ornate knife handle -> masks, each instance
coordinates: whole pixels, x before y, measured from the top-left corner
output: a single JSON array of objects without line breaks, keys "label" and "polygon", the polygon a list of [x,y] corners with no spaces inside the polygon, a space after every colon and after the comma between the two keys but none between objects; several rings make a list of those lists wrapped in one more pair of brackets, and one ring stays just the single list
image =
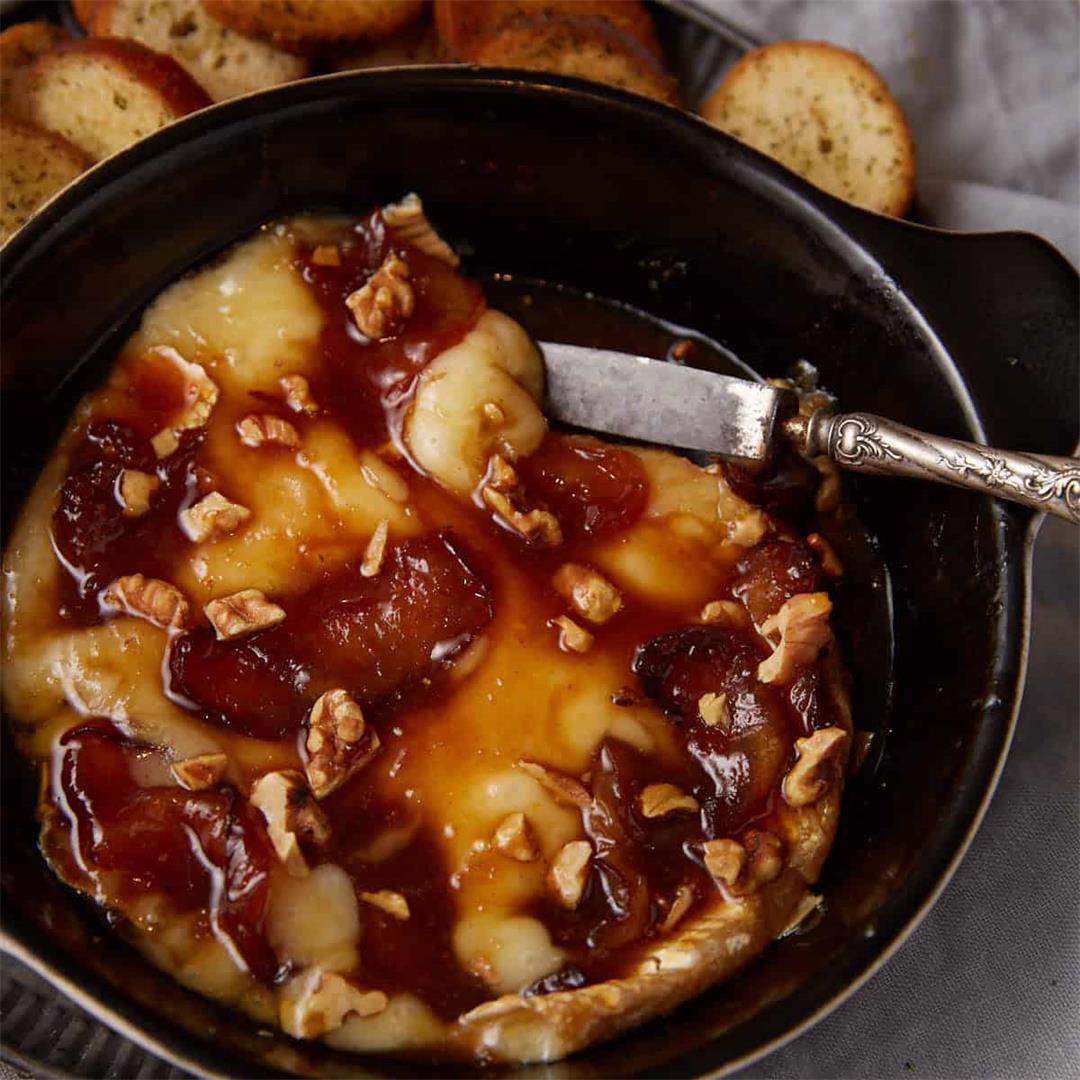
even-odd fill
[{"label": "ornate knife handle", "polygon": [[786,433],[810,456],[825,454],[842,467],[857,471],[938,481],[1018,503],[1080,524],[1080,459],[1010,452],[952,439],[930,435],[869,413],[831,413],[824,409],[808,417],[799,416],[785,422]]}]

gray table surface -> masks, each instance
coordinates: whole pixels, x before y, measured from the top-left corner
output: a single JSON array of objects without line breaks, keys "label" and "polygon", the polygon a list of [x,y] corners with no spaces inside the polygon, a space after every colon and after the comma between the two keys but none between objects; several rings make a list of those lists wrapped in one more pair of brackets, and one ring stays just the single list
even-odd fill
[{"label": "gray table surface", "polygon": [[[1069,525],[1048,520],[1036,545],[1032,643],[1028,682],[1017,734],[996,796],[972,847],[938,904],[887,965],[840,1008],[806,1034],[738,1074],[746,1078],[885,1077],[1074,1078],[1080,1074],[1080,537]],[[1080,258],[1080,10],[1074,0],[754,0],[705,0],[761,40],[820,37],[858,49],[875,62],[906,107],[919,145],[920,204],[936,224],[959,229],[1022,228],[1047,236],[1075,262]],[[178,1075],[144,1062],[138,1076]],[[15,1075],[0,1062],[0,1080]]]}]

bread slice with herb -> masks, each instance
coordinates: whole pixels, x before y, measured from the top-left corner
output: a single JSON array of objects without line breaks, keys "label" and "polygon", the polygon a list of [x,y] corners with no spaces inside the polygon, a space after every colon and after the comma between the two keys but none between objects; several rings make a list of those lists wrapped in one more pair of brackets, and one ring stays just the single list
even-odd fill
[{"label": "bread slice with herb", "polygon": [[309,63],[305,59],[282,50],[269,43],[240,34],[210,14],[199,0],[97,0],[91,4],[84,0],[76,9],[88,33],[94,37],[127,38],[174,59],[217,101],[302,78],[309,73]]},{"label": "bread slice with herb", "polygon": [[0,32],[0,107],[4,116],[10,119],[17,119],[26,115],[25,95],[22,88],[24,73],[40,55],[69,38],[67,32],[60,27],[44,21],[32,21],[14,24]]},{"label": "bread slice with herb", "polygon": [[34,212],[58,191],[72,181],[88,167],[89,161],[81,152],[61,137],[26,123],[5,117],[0,120],[0,242],[6,241]]},{"label": "bread slice with herb", "polygon": [[303,53],[317,47],[352,41],[377,41],[389,37],[419,18],[423,10],[422,0],[257,0],[203,0],[203,5],[210,14],[240,33],[271,41],[282,48]]},{"label": "bread slice with herb", "polygon": [[162,127],[211,103],[205,91],[171,58],[148,49],[138,43],[120,39],[94,38],[63,44],[39,57],[27,73],[26,90],[30,119],[39,126],[64,137],[94,161],[101,160]]},{"label": "bread slice with herb", "polygon": [[644,4],[635,0],[434,0],[434,23],[441,55],[449,59],[470,61],[480,41],[519,17],[546,17],[566,15],[600,18],[632,37],[659,60],[661,53],[652,18]]},{"label": "bread slice with herb", "polygon": [[607,84],[671,104],[678,104],[675,84],[656,58],[638,41],[604,20],[594,17],[553,15],[537,17],[517,17],[492,34],[481,38],[470,57],[471,61],[480,65],[524,68],[580,77]]},{"label": "bread slice with herb", "polygon": [[829,43],[809,41],[778,42],[746,53],[728,72],[700,109],[701,115],[712,124],[776,160],[825,191],[867,209],[895,216],[902,215],[911,203],[915,180],[915,150],[905,114],[877,72],[860,55]]}]

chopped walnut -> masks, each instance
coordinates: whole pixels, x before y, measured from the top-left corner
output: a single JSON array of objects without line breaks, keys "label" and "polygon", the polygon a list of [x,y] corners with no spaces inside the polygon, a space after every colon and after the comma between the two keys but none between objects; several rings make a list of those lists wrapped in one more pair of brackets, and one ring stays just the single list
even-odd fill
[{"label": "chopped walnut", "polygon": [[430,256],[439,259],[455,269],[459,264],[459,258],[445,241],[437,233],[427,218],[420,198],[413,192],[397,203],[388,205],[382,209],[381,216],[396,240],[410,245]]},{"label": "chopped walnut", "polygon": [[800,900],[793,910],[792,915],[784,929],[780,933],[777,937],[784,937],[798,930],[807,920],[811,914],[820,908],[822,901],[821,896],[807,892]]},{"label": "chopped walnut", "polygon": [[167,458],[179,448],[179,438],[175,430],[171,428],[165,428],[155,434],[151,440],[151,444],[156,456],[160,459]]},{"label": "chopped walnut", "polygon": [[123,469],[118,477],[115,489],[117,500],[125,517],[140,517],[149,511],[152,498],[162,484],[156,475],[137,470]]},{"label": "chopped walnut", "polygon": [[577,612],[593,623],[602,624],[614,616],[622,607],[622,599],[618,590],[594,570],[574,563],[566,563],[557,571],[552,580],[555,590],[572,604]]},{"label": "chopped walnut", "polygon": [[706,841],[702,846],[703,858],[706,869],[715,880],[729,887],[733,886],[741,873],[746,860],[746,851],[742,845],[735,840],[723,838]]},{"label": "chopped walnut", "polygon": [[360,570],[361,575],[365,577],[372,577],[377,575],[382,567],[385,555],[389,525],[388,519],[383,519],[377,525],[366,547]]},{"label": "chopped walnut", "polygon": [[747,860],[744,873],[747,889],[752,891],[762,885],[775,880],[783,868],[783,844],[780,838],[771,832],[756,830],[750,830],[745,833],[742,842],[747,854]]},{"label": "chopped walnut", "polygon": [[339,247],[335,244],[319,244],[313,249],[310,260],[313,265],[337,267],[341,266],[341,257]]},{"label": "chopped walnut", "polygon": [[547,880],[550,887],[561,904],[569,910],[577,907],[583,895],[588,875],[592,854],[591,845],[586,841],[571,841],[564,846],[555,857],[549,869]]},{"label": "chopped walnut", "polygon": [[821,535],[817,533],[810,533],[806,539],[807,545],[816,553],[819,562],[825,574],[836,579],[844,575],[844,567],[831,544]]},{"label": "chopped walnut", "polygon": [[228,765],[228,759],[224,753],[214,752],[192,757],[172,764],[171,771],[178,783],[185,788],[192,791],[201,791],[215,786],[223,777]]},{"label": "chopped walnut", "polygon": [[791,769],[784,778],[781,789],[785,801],[794,808],[801,808],[817,802],[826,792],[837,775],[849,741],[847,733],[839,727],[827,727],[816,730],[811,736],[795,740],[795,747],[798,757]]},{"label": "chopped walnut", "polygon": [[409,920],[411,914],[407,899],[399,892],[384,889],[371,892],[358,892],[359,898],[363,901],[381,910],[395,919],[401,921]]},{"label": "chopped walnut", "polygon": [[546,546],[556,546],[562,542],[562,533],[558,521],[551,512],[535,509],[524,513],[515,507],[509,496],[499,491],[489,483],[481,489],[481,495],[486,505],[492,510],[514,531],[528,542],[537,542]]},{"label": "chopped walnut", "polygon": [[709,625],[717,625],[729,628],[739,628],[748,625],[749,620],[747,611],[738,602],[730,600],[708,602],[703,608],[699,615],[699,621]]},{"label": "chopped walnut", "polygon": [[506,418],[504,410],[495,402],[485,402],[482,407],[481,411],[485,421],[493,427],[497,427],[502,425]]},{"label": "chopped walnut", "polygon": [[242,505],[232,502],[218,492],[212,492],[178,515],[180,526],[189,539],[195,542],[202,542],[215,535],[226,535],[235,531],[251,517],[251,511]]},{"label": "chopped walnut", "polygon": [[253,806],[260,810],[267,823],[267,833],[276,853],[290,876],[303,877],[308,873],[308,866],[301,847],[301,841],[320,847],[329,839],[330,832],[328,822],[316,804],[300,773],[294,770],[267,772],[254,783],[248,799]]},{"label": "chopped walnut", "polygon": [[494,832],[493,841],[495,848],[503,854],[519,862],[532,862],[539,856],[539,849],[531,826],[523,813],[517,812],[505,817]]},{"label": "chopped walnut", "polygon": [[139,574],[118,577],[100,594],[99,603],[105,609],[121,610],[130,615],[141,618],[165,629],[183,628],[187,620],[189,609],[188,601],[178,589],[166,582]]},{"label": "chopped walnut", "polygon": [[255,448],[268,444],[277,445],[290,449],[294,449],[300,446],[300,436],[294,425],[287,420],[272,414],[248,414],[236,423],[236,429],[242,443],[247,446]]},{"label": "chopped walnut", "polygon": [[365,990],[355,986],[340,975],[313,967],[292,978],[284,987],[281,995],[280,1018],[282,1029],[295,1038],[311,1039],[337,1029],[351,1016],[366,1017],[379,1014],[386,1009],[389,999],[384,992],[377,990]]},{"label": "chopped walnut", "polygon": [[553,619],[550,624],[558,627],[559,631],[558,643],[561,650],[565,652],[585,653],[589,651],[594,643],[594,636],[567,616],[560,616]]},{"label": "chopped walnut", "polygon": [[345,301],[360,332],[371,340],[383,340],[392,336],[413,313],[415,306],[415,294],[410,281],[411,271],[407,262],[395,253],[390,253],[368,281],[359,289],[351,293]]},{"label": "chopped walnut", "polygon": [[528,761],[519,761],[516,766],[536,780],[561,804],[580,808],[591,804],[591,797],[583,785],[564,774],[553,771],[540,764]]},{"label": "chopped walnut", "polygon": [[511,464],[500,454],[495,454],[490,457],[485,483],[499,492],[510,494],[520,485],[519,477]]},{"label": "chopped walnut", "polygon": [[668,933],[680,922],[693,904],[695,897],[693,888],[686,884],[680,884],[677,889],[675,896],[670,902],[667,912],[659,927],[660,933]]},{"label": "chopped walnut", "polygon": [[319,412],[319,407],[312,396],[309,383],[306,377],[300,374],[288,374],[279,380],[287,406],[295,412],[313,416]]},{"label": "chopped walnut", "polygon": [[260,589],[246,589],[226,597],[210,601],[204,607],[204,612],[214,628],[218,640],[226,640],[245,636],[280,624],[287,617],[284,609],[269,601]]},{"label": "chopped walnut", "polygon": [[718,728],[725,733],[729,731],[731,724],[731,717],[726,693],[710,693],[703,694],[698,702],[698,712],[704,724],[708,727]]},{"label": "chopped walnut", "polygon": [[343,688],[324,692],[315,703],[309,716],[305,747],[306,753],[305,772],[313,793],[320,799],[338,789],[374,757],[381,745],[374,729],[368,729],[360,707]]},{"label": "chopped walnut", "polygon": [[695,798],[685,793],[675,785],[668,783],[656,783],[647,785],[639,794],[639,803],[642,815],[649,819],[663,817],[679,812],[695,812],[699,810],[699,804]]},{"label": "chopped walnut", "polygon": [[813,663],[824,645],[830,640],[831,633],[828,621],[832,606],[827,593],[802,593],[788,599],[777,613],[764,621],[760,628],[762,636],[769,638],[778,634],[779,638],[770,657],[759,664],[757,674],[760,682],[784,685],[791,683],[799,670]]}]

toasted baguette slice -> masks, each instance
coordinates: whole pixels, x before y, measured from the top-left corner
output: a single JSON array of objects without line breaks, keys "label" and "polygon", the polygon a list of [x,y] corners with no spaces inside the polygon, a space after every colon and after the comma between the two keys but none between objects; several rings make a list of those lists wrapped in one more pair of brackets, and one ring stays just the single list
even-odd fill
[{"label": "toasted baguette slice", "polygon": [[775,159],[824,190],[864,208],[899,217],[907,210],[914,193],[915,151],[905,115],[876,71],[859,55],[827,42],[779,42],[748,52],[731,69],[702,106],[701,115],[716,126]]},{"label": "toasted baguette slice", "polygon": [[281,48],[302,53],[319,46],[350,41],[378,41],[390,36],[420,17],[423,9],[422,0],[257,0],[203,0],[203,5],[210,14],[242,34],[272,41]]},{"label": "toasted baguette slice", "polygon": [[217,101],[302,78],[309,72],[307,60],[277,48],[272,44],[241,35],[209,14],[199,0],[96,0],[92,5],[83,0],[82,17],[91,36],[128,38],[173,58]]},{"label": "toasted baguette slice", "polygon": [[548,17],[518,17],[478,43],[471,58],[478,65],[517,67],[580,77],[607,84],[671,104],[678,104],[674,81],[655,58],[636,40],[599,18],[555,15]]},{"label": "toasted baguette slice", "polygon": [[117,152],[142,137],[211,102],[205,92],[172,58],[154,52],[137,43],[119,39],[94,38],[62,45],[38,58],[27,74],[27,92],[31,119],[41,127],[64,136],[95,162]]},{"label": "toasted baguette slice", "polygon": [[53,24],[41,21],[15,23],[0,33],[0,107],[4,116],[10,119],[26,118],[27,109],[23,85],[25,72],[38,56],[69,38],[65,30]]},{"label": "toasted baguette slice", "polygon": [[357,70],[397,66],[419,66],[435,63],[437,57],[435,40],[431,25],[419,22],[387,40],[339,52],[328,59],[330,68],[336,71]]},{"label": "toasted baguette slice", "polygon": [[81,152],[61,137],[36,127],[4,117],[0,122],[0,242],[6,241],[30,216],[54,194],[73,180],[88,167],[89,161]]},{"label": "toasted baguette slice", "polygon": [[434,22],[440,55],[446,59],[470,61],[480,41],[520,16],[546,17],[564,15],[601,18],[634,38],[659,60],[661,53],[652,18],[644,5],[636,0],[434,0]]}]

